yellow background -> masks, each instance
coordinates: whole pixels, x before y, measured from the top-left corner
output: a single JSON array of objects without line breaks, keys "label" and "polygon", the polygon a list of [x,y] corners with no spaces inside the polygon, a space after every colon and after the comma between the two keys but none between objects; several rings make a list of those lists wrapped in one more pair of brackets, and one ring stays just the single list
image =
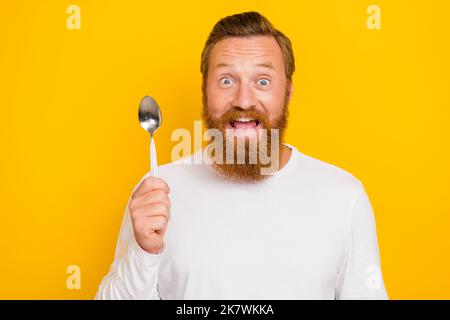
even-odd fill
[{"label": "yellow background", "polygon": [[[242,0],[228,1],[22,1],[3,2],[0,14],[0,107],[1,152],[0,299],[91,299],[111,263],[121,220],[130,192],[149,167],[149,138],[137,122],[138,103],[144,94],[154,95],[163,110],[164,123],[155,136],[160,164],[169,162],[171,148],[177,144],[169,139],[175,128],[193,129],[193,120],[201,120],[200,53],[211,27],[223,16],[254,9],[265,15],[292,40],[297,64],[287,140],[305,153],[343,168],[358,177],[366,187],[375,210],[384,278],[390,298],[450,299],[450,183],[449,121],[450,93],[448,1],[377,0],[303,1]],[[382,30],[370,30],[366,27],[367,7],[372,4],[380,5]],[[66,289],[66,267],[77,264],[81,269],[81,290]],[[81,10],[81,30],[68,30],[66,8],[71,4],[79,5]]]}]

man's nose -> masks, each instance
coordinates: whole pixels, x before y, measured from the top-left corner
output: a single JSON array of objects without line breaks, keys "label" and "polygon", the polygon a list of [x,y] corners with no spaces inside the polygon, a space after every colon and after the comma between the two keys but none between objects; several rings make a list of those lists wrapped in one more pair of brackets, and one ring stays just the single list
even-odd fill
[{"label": "man's nose", "polygon": [[250,84],[242,83],[239,86],[234,98],[233,102],[232,102],[234,107],[239,107],[246,110],[252,108],[256,107],[256,98],[253,89]]}]

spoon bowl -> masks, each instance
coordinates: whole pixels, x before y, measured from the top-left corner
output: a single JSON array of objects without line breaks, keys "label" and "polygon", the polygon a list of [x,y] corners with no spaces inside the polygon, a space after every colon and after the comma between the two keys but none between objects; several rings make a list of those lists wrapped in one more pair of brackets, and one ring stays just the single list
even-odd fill
[{"label": "spoon bowl", "polygon": [[141,127],[150,133],[150,156],[151,170],[150,172],[151,176],[158,177],[158,169],[156,149],[153,136],[155,132],[160,126],[162,122],[162,118],[161,111],[156,101],[152,97],[148,96],[144,96],[140,103],[139,110],[138,114]]},{"label": "spoon bowl", "polygon": [[162,122],[162,117],[160,109],[156,101],[152,97],[148,96],[144,96],[140,103],[139,110],[138,114],[141,127],[148,131],[153,137],[154,132],[159,128]]}]

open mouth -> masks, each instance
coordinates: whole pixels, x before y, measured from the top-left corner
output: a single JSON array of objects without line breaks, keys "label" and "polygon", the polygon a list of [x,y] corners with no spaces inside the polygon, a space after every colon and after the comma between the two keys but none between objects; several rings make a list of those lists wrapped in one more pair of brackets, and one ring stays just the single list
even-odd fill
[{"label": "open mouth", "polygon": [[261,125],[260,121],[256,119],[248,118],[238,118],[240,119],[230,121],[229,126],[230,128],[244,130],[258,129]]}]

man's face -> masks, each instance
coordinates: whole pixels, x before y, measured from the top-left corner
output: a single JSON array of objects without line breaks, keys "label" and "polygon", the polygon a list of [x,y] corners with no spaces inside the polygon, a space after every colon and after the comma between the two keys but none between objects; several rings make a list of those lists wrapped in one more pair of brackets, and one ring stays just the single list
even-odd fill
[{"label": "man's face", "polygon": [[[286,124],[287,108],[292,92],[292,84],[287,84],[283,57],[281,49],[275,39],[270,36],[255,36],[251,37],[232,37],[222,40],[215,44],[211,51],[209,65],[209,69],[203,91],[204,99],[203,114],[207,127],[219,129],[225,133],[225,129],[232,130],[237,137],[256,137],[259,129],[270,129],[274,128],[284,131]],[[228,171],[243,175],[250,175],[247,180],[255,180],[256,169],[261,165],[253,166],[254,172],[249,172],[250,165],[227,165]],[[282,132],[280,132],[280,144],[282,137]]]}]

